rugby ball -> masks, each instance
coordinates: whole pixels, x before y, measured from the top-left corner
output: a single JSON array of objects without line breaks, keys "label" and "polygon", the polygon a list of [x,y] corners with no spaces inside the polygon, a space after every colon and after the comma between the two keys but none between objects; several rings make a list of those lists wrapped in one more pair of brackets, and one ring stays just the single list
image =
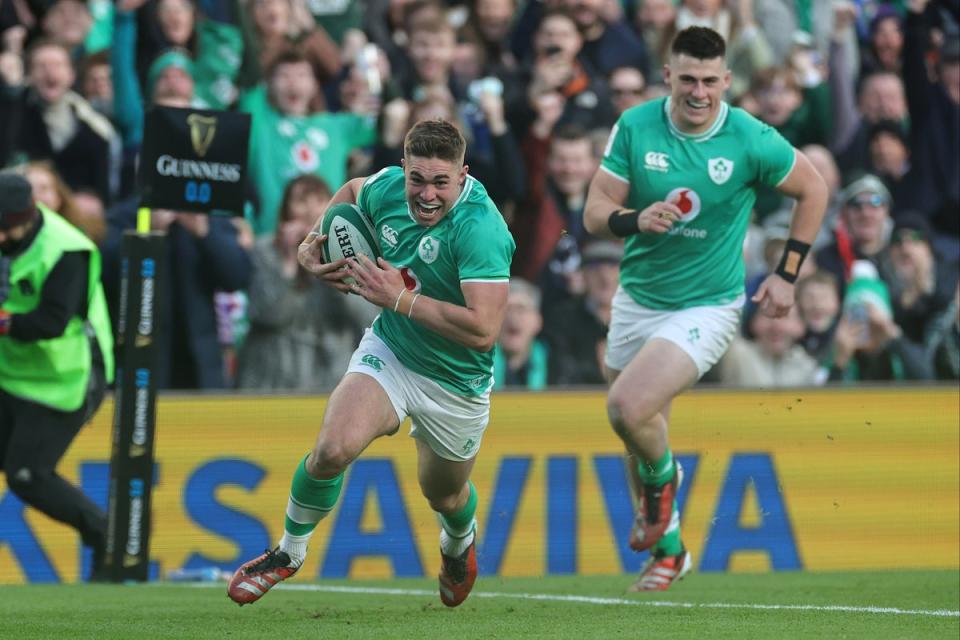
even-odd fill
[{"label": "rugby ball", "polygon": [[[320,231],[327,237],[322,246],[323,260],[328,263],[344,258],[358,259],[361,254],[366,256],[376,263],[376,259],[380,254],[376,231],[369,216],[354,204],[340,203],[330,207],[324,215]],[[351,284],[354,278],[345,278],[344,282]]]}]

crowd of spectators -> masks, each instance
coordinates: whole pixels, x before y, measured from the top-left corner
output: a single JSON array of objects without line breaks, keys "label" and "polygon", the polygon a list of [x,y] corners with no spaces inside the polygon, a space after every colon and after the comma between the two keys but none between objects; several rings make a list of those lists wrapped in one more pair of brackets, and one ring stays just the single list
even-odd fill
[{"label": "crowd of spectators", "polygon": [[[238,110],[252,114],[247,208],[235,219],[154,210],[153,227],[167,232],[168,299],[163,314],[161,386],[182,389],[330,390],[375,310],[358,298],[342,296],[310,279],[296,264],[296,246],[331,194],[347,180],[398,162],[405,132],[419,119],[441,117],[458,124],[468,141],[467,163],[500,207],[517,243],[508,313],[496,360],[499,386],[601,384],[604,341],[622,246],[589,238],[581,220],[586,191],[617,117],[626,109],[668,94],[661,71],[673,33],[690,25],[710,26],[727,38],[734,80],[727,99],[768,123],[809,156],[828,184],[832,196],[825,224],[799,282],[797,312],[775,321],[745,308],[742,334],[706,380],[746,386],[815,385],[831,380],[958,379],[960,368],[960,0],[337,0],[0,0],[0,167],[15,167],[29,177],[37,198],[81,229],[102,249],[104,285],[114,308],[118,296],[120,235],[134,226],[138,199],[135,176],[145,110],[155,105]],[[791,202],[772,191],[760,193],[744,249],[748,294],[774,266],[785,242]],[[871,262],[890,302],[861,309],[844,301],[858,261]]]}]

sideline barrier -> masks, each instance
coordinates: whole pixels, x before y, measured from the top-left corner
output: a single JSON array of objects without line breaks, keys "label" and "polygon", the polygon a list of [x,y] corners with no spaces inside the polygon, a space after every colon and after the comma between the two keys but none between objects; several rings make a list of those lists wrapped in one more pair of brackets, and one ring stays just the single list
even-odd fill
[{"label": "sideline barrier", "polygon": [[[693,391],[674,404],[671,441],[686,470],[679,498],[684,515],[683,537],[699,571],[833,570],[960,567],[960,393],[950,388],[807,390],[783,392]],[[483,573],[510,576],[554,574],[611,574],[636,571],[647,556],[630,551],[626,543],[632,512],[619,445],[606,423],[604,394],[597,392],[495,394],[491,424],[484,439],[473,477],[479,493],[480,562]],[[314,442],[326,398],[229,396],[211,398],[163,396],[158,403],[151,573],[155,578],[171,569],[216,566],[229,570],[275,544],[280,535],[293,466]],[[434,575],[438,568],[438,525],[417,487],[415,449],[404,425],[396,436],[378,441],[350,468],[338,509],[319,526],[300,576],[370,578]],[[22,506],[0,477],[0,583],[76,581],[87,558],[72,530]],[[94,422],[84,429],[58,469],[101,504],[106,504],[112,403],[106,402]]]}]

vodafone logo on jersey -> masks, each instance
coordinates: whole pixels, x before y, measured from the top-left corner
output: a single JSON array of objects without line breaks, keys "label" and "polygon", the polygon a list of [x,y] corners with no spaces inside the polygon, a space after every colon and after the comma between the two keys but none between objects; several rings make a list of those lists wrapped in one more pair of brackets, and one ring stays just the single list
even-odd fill
[{"label": "vodafone logo on jersey", "polygon": [[669,233],[673,235],[680,235],[684,237],[705,238],[707,234],[706,230],[700,229],[690,229],[686,226],[696,218],[701,210],[701,200],[696,191],[687,187],[677,187],[670,192],[664,200],[675,205],[680,209],[682,217],[672,228]]},{"label": "vodafone logo on jersey", "polygon": [[416,292],[420,291],[421,287],[421,283],[418,277],[413,270],[405,266],[399,268],[405,286],[409,291]]}]

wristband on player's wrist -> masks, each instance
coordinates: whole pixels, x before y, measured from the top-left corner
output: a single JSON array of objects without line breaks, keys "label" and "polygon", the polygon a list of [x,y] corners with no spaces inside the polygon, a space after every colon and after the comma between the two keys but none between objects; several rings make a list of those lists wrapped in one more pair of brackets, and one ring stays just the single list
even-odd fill
[{"label": "wristband on player's wrist", "polygon": [[810,244],[805,243],[796,239],[790,238],[787,242],[779,264],[774,272],[787,282],[793,283],[797,280],[802,264],[810,249]]},{"label": "wristband on player's wrist", "polygon": [[612,212],[608,218],[608,227],[613,234],[618,237],[627,237],[635,234],[639,232],[638,223],[640,212],[635,210],[629,210],[619,209]]}]

